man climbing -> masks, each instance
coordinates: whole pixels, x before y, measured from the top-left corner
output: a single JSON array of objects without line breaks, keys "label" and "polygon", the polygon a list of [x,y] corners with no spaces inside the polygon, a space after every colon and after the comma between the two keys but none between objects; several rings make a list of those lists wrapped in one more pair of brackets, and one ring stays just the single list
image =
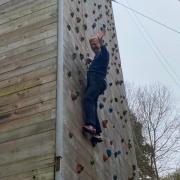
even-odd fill
[{"label": "man climbing", "polygon": [[97,109],[97,104],[99,95],[103,94],[105,90],[107,87],[106,79],[107,69],[109,62],[109,53],[105,45],[103,45],[103,38],[105,35],[105,31],[101,31],[103,32],[100,32],[95,36],[90,39],[89,42],[92,50],[95,54],[94,58],[92,62],[89,67],[87,74],[87,86],[85,91],[84,102],[85,121],[85,125],[83,126],[83,130],[93,135],[93,137],[97,139],[97,142],[102,142],[101,130],[101,126],[98,118]]}]

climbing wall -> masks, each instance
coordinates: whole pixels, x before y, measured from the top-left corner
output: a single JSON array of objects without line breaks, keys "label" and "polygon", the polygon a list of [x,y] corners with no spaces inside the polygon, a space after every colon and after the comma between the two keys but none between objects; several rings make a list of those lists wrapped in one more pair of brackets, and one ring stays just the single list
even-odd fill
[{"label": "climbing wall", "polygon": [[57,52],[57,0],[0,0],[0,180],[50,180],[54,179],[55,133],[56,105],[56,74]]},{"label": "climbing wall", "polygon": [[[137,170],[136,159],[132,140],[131,127],[129,120],[129,116],[125,94],[123,78],[119,53],[112,9],[112,5],[110,0],[65,0],[64,3],[64,130],[63,143],[64,151],[61,168],[63,175],[63,180],[77,179],[80,180],[128,180],[137,179]],[[102,29],[103,28],[107,28],[107,34],[105,38],[105,44],[106,44],[110,54],[110,61],[107,78],[108,82],[108,87],[104,94],[99,98],[98,105],[98,111],[103,131],[103,135],[105,139],[103,143],[99,144],[95,147],[92,147],[89,141],[81,134],[81,128],[83,121],[82,101],[86,84],[86,74],[88,66],[85,61],[85,57],[94,57],[88,42],[90,37]]]}]

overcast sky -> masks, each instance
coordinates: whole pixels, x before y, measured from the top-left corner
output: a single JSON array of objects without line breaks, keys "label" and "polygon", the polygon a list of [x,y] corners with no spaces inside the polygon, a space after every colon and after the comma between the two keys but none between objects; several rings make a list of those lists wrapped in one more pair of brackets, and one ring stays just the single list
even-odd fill
[{"label": "overcast sky", "polygon": [[[115,18],[116,28],[118,39],[123,71],[125,81],[132,82],[142,85],[152,83],[157,81],[162,83],[174,91],[175,96],[180,100],[180,34],[176,33],[164,28],[161,26],[139,15],[135,16],[132,12],[125,8],[120,5],[113,3],[113,7]],[[153,0],[149,1],[141,0],[116,0],[127,5],[128,1],[128,6],[169,26],[179,31],[180,31],[180,1],[176,0]],[[152,49],[157,53],[157,46],[162,54],[158,58],[155,54]],[[154,44],[151,42],[150,38],[154,39],[153,40]],[[147,36],[148,33],[151,36]],[[173,76],[174,78],[170,77]]]},{"label": "overcast sky", "polygon": [[[132,82],[138,85],[150,84],[154,82],[159,82],[165,85],[173,91],[176,98],[176,100],[180,102],[180,34],[171,31],[139,15],[135,16],[132,12],[125,8],[120,5],[113,3],[113,7],[115,19],[116,28],[118,39],[123,72],[124,80],[128,82]],[[176,0],[153,0],[149,1],[141,0],[116,0],[122,3],[127,5],[128,2],[128,7],[132,8],[146,15],[179,31],[180,31],[180,1]],[[176,166],[176,162],[180,157],[177,157],[172,163]],[[158,54],[160,51],[160,55]],[[152,43],[151,38],[153,41]]]}]

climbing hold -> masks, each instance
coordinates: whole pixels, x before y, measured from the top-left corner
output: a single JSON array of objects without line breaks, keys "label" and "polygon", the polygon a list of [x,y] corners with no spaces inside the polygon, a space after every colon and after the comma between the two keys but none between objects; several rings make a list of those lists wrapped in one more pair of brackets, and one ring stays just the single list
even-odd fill
[{"label": "climbing hold", "polygon": [[124,139],[122,137],[121,142],[124,143]]},{"label": "climbing hold", "polygon": [[121,115],[120,117],[121,121],[123,118]]},{"label": "climbing hold", "polygon": [[112,113],[113,111],[113,109],[111,108],[109,108],[109,113]]},{"label": "climbing hold", "polygon": [[113,178],[113,180],[117,180],[117,175],[114,175]]},{"label": "climbing hold", "polygon": [[107,128],[108,120],[103,120],[102,123],[103,128]]},{"label": "climbing hold", "polygon": [[107,161],[109,157],[107,155],[103,154],[103,160],[106,161]]},{"label": "climbing hold", "polygon": [[113,125],[113,128],[115,128],[115,125]]},{"label": "climbing hold", "polygon": [[87,12],[85,15],[86,19],[88,16]]},{"label": "climbing hold", "polygon": [[121,100],[121,104],[123,104],[123,100]]},{"label": "climbing hold", "polygon": [[77,164],[76,167],[76,171],[79,175],[83,170],[84,168],[81,164]]},{"label": "climbing hold", "polygon": [[80,93],[76,91],[77,92],[71,92],[71,99],[74,101],[77,99],[80,94]]},{"label": "climbing hold", "polygon": [[96,23],[93,23],[92,28],[94,29],[96,27]]},{"label": "climbing hold", "polygon": [[80,53],[79,56],[80,56],[80,60],[83,60],[84,59],[84,55]]},{"label": "climbing hold", "polygon": [[84,36],[83,38],[82,36],[80,39],[81,42],[85,40]]},{"label": "climbing hold", "polygon": [[71,75],[71,71],[70,70],[67,74],[67,75],[70,79]]},{"label": "climbing hold", "polygon": [[83,24],[83,29],[86,30],[87,30],[87,25],[85,24]]},{"label": "climbing hold", "polygon": [[71,16],[73,19],[74,15],[74,12],[71,12]]},{"label": "climbing hold", "polygon": [[113,152],[109,149],[107,149],[106,152],[108,157],[111,157],[112,153]]},{"label": "climbing hold", "polygon": [[98,9],[101,9],[102,5],[99,4],[98,7]]},{"label": "climbing hold", "polygon": [[126,122],[124,123],[127,123],[127,119],[123,120]]},{"label": "climbing hold", "polygon": [[128,151],[126,151],[126,155],[128,155]]},{"label": "climbing hold", "polygon": [[71,132],[69,132],[69,138],[71,139],[73,137],[73,133]]},{"label": "climbing hold", "polygon": [[79,29],[80,28],[76,27],[75,28],[76,33],[79,33]]},{"label": "climbing hold", "polygon": [[68,23],[67,27],[70,32],[71,28],[71,27]]},{"label": "climbing hold", "polygon": [[119,72],[119,69],[116,69],[116,73],[119,74],[120,70]]},{"label": "climbing hold", "polygon": [[81,20],[81,18],[77,17],[76,18],[77,23],[79,23]]},{"label": "climbing hold", "polygon": [[132,167],[134,172],[136,169],[136,165],[133,164]]},{"label": "climbing hold", "polygon": [[99,107],[100,109],[104,108],[104,105],[101,103],[100,102]]},{"label": "climbing hold", "polygon": [[77,46],[75,46],[75,49],[78,50],[80,48]]},{"label": "climbing hold", "polygon": [[112,83],[110,81],[109,86],[112,86]]},{"label": "climbing hold", "polygon": [[78,7],[76,8],[77,12],[79,12],[79,8]]},{"label": "climbing hold", "polygon": [[103,97],[103,102],[106,102],[106,97]]},{"label": "climbing hold", "polygon": [[95,10],[93,10],[93,14],[95,14]]},{"label": "climbing hold", "polygon": [[91,160],[90,163],[92,166],[96,163],[95,162],[94,160]]},{"label": "climbing hold", "polygon": [[115,158],[119,155],[118,154],[116,151],[114,154]]},{"label": "climbing hold", "polygon": [[118,98],[114,98],[114,101],[117,102],[118,102]]},{"label": "climbing hold", "polygon": [[111,139],[110,141],[110,145],[113,145],[113,141]]},{"label": "climbing hold", "polygon": [[133,177],[137,176],[136,175],[135,171],[134,173],[133,171]]},{"label": "climbing hold", "polygon": [[77,54],[75,53],[72,54],[72,59],[75,60],[77,56]]},{"label": "climbing hold", "polygon": [[124,110],[123,113],[124,117],[127,113],[127,110]]}]

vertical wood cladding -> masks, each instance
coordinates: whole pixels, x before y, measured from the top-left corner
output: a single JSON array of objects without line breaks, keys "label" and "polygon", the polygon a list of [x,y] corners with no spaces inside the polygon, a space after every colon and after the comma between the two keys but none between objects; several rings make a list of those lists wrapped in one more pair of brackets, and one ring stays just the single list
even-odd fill
[{"label": "vertical wood cladding", "polygon": [[0,179],[5,180],[24,180],[39,179],[50,180],[54,179],[54,165],[55,143],[55,130],[56,108],[56,74],[57,52],[57,0],[0,0]]}]

